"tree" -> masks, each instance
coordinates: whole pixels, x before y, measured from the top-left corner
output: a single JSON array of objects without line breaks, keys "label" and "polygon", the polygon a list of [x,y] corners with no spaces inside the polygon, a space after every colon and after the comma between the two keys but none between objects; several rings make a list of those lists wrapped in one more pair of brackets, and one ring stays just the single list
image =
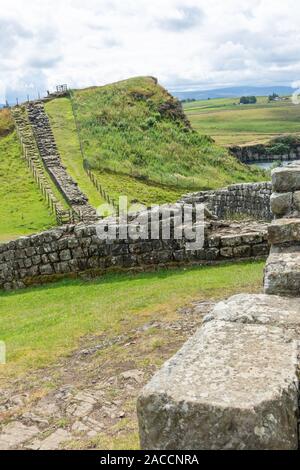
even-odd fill
[{"label": "tree", "polygon": [[257,101],[256,97],[254,96],[242,96],[240,99],[240,104],[255,104]]}]

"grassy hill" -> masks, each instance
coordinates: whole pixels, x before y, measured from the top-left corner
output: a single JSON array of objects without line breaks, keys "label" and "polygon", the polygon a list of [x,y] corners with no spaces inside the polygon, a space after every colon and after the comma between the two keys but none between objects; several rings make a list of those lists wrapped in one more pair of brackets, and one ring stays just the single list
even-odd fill
[{"label": "grassy hill", "polygon": [[21,154],[21,150],[12,119],[9,110],[0,110],[0,198],[1,202],[0,207],[0,242],[12,239],[22,235],[44,230],[56,224],[55,219],[48,209],[33,179]]},{"label": "grassy hill", "polygon": [[234,158],[229,156],[226,150],[214,144],[210,138],[193,130],[188,122],[179,102],[175,99],[151,77],[138,77],[102,87],[94,87],[83,90],[77,90],[72,93],[74,108],[80,130],[80,134],[85,158],[93,169],[98,171],[100,179],[102,174],[105,182],[105,172],[113,172],[118,179],[121,174],[138,179],[142,182],[159,185],[176,190],[176,195],[190,190],[211,189],[223,186],[235,182],[254,181],[265,179],[265,175],[256,169],[251,169],[238,163]]},{"label": "grassy hill", "polygon": [[226,145],[252,143],[263,143],[279,135],[288,134],[300,135],[300,106],[295,106],[291,100],[274,102],[269,103],[267,97],[257,97],[257,104],[249,105],[238,105],[240,99],[232,98],[214,99],[184,103],[183,107],[194,128],[200,132],[207,133],[213,137],[218,144]]}]

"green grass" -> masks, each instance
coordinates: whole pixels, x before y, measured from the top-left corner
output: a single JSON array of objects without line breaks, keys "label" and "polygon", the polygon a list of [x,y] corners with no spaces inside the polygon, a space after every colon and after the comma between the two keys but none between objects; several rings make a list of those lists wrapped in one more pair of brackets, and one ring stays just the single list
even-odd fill
[{"label": "green grass", "polygon": [[[19,236],[41,231],[56,225],[55,218],[48,208],[21,154],[21,150],[17,136],[14,131],[4,137],[0,137],[0,198],[1,202],[0,207],[0,243],[9,240],[16,238]],[[8,124],[13,127],[12,121]],[[0,112],[1,118],[2,112]]]},{"label": "green grass", "polygon": [[60,153],[63,163],[66,167],[68,172],[78,184],[83,193],[88,197],[90,204],[96,208],[101,204],[105,202],[92,183],[84,170],[76,126],[72,110],[71,101],[67,98],[60,98],[46,103],[45,108],[49,118],[58,149]]},{"label": "green grass", "polygon": [[154,273],[146,273],[137,275],[121,274],[108,275],[93,281],[67,280],[50,285],[16,292],[0,292],[0,339],[6,343],[7,351],[7,365],[0,368],[2,379],[14,376],[30,370],[49,365],[61,356],[69,353],[78,346],[80,337],[90,334],[97,335],[103,334],[107,337],[119,334],[125,321],[132,326],[138,322],[145,323],[154,313],[172,311],[194,299],[223,298],[229,295],[243,291],[256,291],[260,289],[264,264],[259,262],[245,263],[224,265],[213,267],[199,267],[186,269],[164,270]]},{"label": "green grass", "polygon": [[159,184],[163,181],[165,185],[185,191],[190,190],[211,189],[224,186],[233,182],[256,181],[265,179],[264,173],[254,168],[249,168],[239,163],[224,149],[212,143],[210,138],[188,128],[181,108],[177,101],[172,97],[150,77],[129,79],[112,85],[73,91],[73,96],[75,112],[80,126],[80,133],[85,156],[94,170],[109,170],[131,176],[139,175]]},{"label": "green grass", "polygon": [[267,97],[258,97],[257,103],[252,105],[234,105],[240,100],[232,98],[206,100],[189,103],[184,103],[184,109],[194,128],[200,132],[207,133],[213,137],[218,144],[227,144],[225,145],[252,143],[264,143],[279,135],[288,134],[300,135],[300,107],[293,104],[290,99],[286,101],[273,102],[269,103]]},{"label": "green grass", "polygon": [[122,174],[116,174],[111,172],[95,170],[94,174],[105,190],[113,199],[118,200],[118,196],[127,196],[129,203],[135,203],[137,202],[149,206],[153,204],[159,204],[176,202],[181,196],[183,192],[182,190],[173,188],[140,180],[139,179]]}]

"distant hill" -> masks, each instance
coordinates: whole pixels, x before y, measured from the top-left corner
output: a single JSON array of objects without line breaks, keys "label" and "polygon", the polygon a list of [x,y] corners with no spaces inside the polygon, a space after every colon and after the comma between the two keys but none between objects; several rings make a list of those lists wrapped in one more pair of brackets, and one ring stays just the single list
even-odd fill
[{"label": "distant hill", "polygon": [[286,86],[267,86],[263,87],[247,86],[242,86],[238,87],[234,87],[206,90],[182,91],[173,91],[172,94],[181,100],[188,99],[205,100],[211,98],[233,98],[237,97],[254,95],[255,96],[266,96],[270,95],[274,92],[281,96],[291,95],[294,91],[294,89],[290,87]]}]

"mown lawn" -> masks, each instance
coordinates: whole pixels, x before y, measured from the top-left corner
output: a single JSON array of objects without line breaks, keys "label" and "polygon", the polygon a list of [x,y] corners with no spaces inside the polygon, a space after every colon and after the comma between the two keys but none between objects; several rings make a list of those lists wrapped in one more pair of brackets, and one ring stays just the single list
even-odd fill
[{"label": "mown lawn", "polygon": [[139,77],[106,86],[73,91],[73,98],[75,111],[79,124],[84,153],[92,168],[100,171],[109,170],[116,173],[116,177],[121,173],[131,176],[140,175],[150,181],[183,191],[218,188],[234,182],[257,181],[265,179],[265,175],[257,169],[242,165],[224,149],[214,144],[202,131],[198,133],[187,127],[184,114],[173,98],[150,77]]},{"label": "mown lawn", "polygon": [[56,225],[55,218],[48,208],[27,166],[25,161],[21,155],[21,151],[16,133],[13,132],[5,137],[0,137],[0,239],[0,243],[24,235],[36,232],[42,231]]},{"label": "mown lawn", "polygon": [[234,105],[240,101],[232,98],[198,101],[184,104],[185,111],[194,127],[200,132],[207,133],[213,137],[217,143],[226,145],[263,142],[267,142],[272,138],[284,134],[300,134],[300,107],[295,105],[290,101],[284,101],[268,103],[267,97],[258,97],[257,104],[251,105]]},{"label": "mown lawn", "polygon": [[2,380],[51,364],[61,356],[69,353],[78,346],[80,338],[90,334],[112,337],[120,333],[125,322],[130,328],[146,323],[155,314],[167,315],[194,299],[219,299],[244,291],[259,291],[262,283],[263,262],[246,262],[237,264],[228,264],[212,267],[197,267],[185,269],[163,270],[154,273],[106,275],[94,281],[68,280],[45,286],[14,292],[0,292],[0,340],[5,341],[7,349],[7,364],[0,368]]}]

